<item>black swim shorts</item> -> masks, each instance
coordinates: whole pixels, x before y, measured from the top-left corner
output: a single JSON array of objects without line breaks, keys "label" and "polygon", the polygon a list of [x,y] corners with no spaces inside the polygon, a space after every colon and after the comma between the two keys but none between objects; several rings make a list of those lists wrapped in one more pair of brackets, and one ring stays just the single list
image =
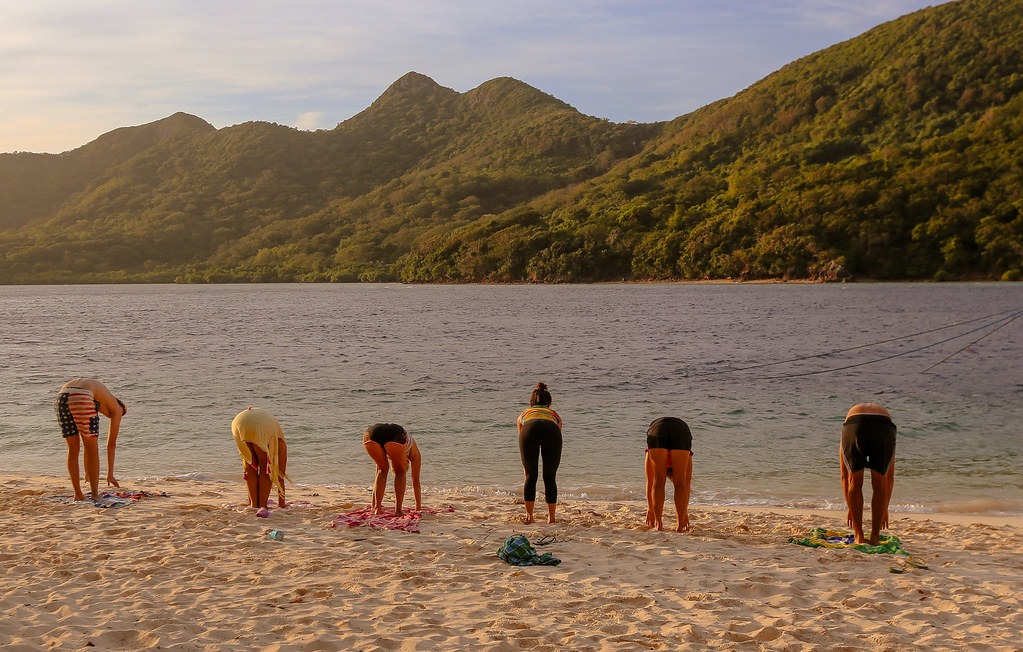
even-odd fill
[{"label": "black swim shorts", "polygon": [[843,425],[841,440],[841,451],[847,467],[852,473],[866,468],[885,474],[894,458],[896,443],[896,426],[888,416],[870,414],[857,414],[848,418]]},{"label": "black swim shorts", "polygon": [[369,427],[364,434],[364,444],[371,441],[383,446],[388,443],[397,443],[403,445],[408,445],[410,441],[409,435],[404,427],[398,424],[382,423],[378,423]]},{"label": "black swim shorts", "polygon": [[655,448],[692,451],[692,435],[687,423],[677,417],[664,417],[654,420],[650,425],[647,432],[647,449]]}]

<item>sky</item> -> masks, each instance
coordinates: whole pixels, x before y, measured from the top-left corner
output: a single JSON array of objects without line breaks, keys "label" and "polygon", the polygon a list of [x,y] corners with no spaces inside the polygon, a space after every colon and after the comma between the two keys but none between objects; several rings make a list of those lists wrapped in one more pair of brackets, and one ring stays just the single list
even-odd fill
[{"label": "sky", "polygon": [[368,107],[392,83],[409,71],[421,72],[441,85],[463,93],[497,77],[513,77],[568,103],[584,114],[619,122],[669,120],[737,93],[790,62],[942,0],[74,0],[33,0],[0,2],[0,152],[63,152],[85,144],[114,129],[150,123],[181,111],[195,115],[220,128],[250,121],[266,121],[308,130],[330,129]]}]

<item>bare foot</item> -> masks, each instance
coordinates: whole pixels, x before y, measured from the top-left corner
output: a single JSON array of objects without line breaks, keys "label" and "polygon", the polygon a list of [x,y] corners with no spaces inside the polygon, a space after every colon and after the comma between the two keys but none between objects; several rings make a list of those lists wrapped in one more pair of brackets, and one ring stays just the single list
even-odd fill
[{"label": "bare foot", "polygon": [[553,524],[557,522],[555,517],[554,516],[550,516],[548,519],[548,524]]},{"label": "bare foot", "polygon": [[523,523],[526,524],[531,524],[535,521],[532,515],[526,515],[523,519]]}]

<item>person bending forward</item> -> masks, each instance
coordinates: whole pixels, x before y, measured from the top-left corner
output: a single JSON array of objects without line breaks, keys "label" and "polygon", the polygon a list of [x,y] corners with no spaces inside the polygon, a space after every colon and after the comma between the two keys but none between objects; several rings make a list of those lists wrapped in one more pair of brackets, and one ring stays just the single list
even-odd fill
[{"label": "person bending forward", "polygon": [[85,500],[80,478],[79,453],[83,448],[85,475],[90,488],[92,501],[98,500],[99,464],[98,442],[100,415],[108,417],[110,421],[106,443],[107,461],[107,484],[116,487],[120,487],[114,475],[115,452],[120,423],[127,410],[125,404],[119,399],[100,381],[87,378],[79,378],[66,382],[59,390],[54,406],[67,448],[67,468],[76,501]]},{"label": "person bending forward", "polygon": [[271,487],[277,487],[278,507],[286,507],[284,481],[288,478],[286,473],[287,461],[287,447],[282,429],[277,419],[266,409],[249,407],[234,418],[231,425],[232,433],[243,462],[243,476],[245,480],[249,498],[249,506],[257,509],[257,516],[269,516],[268,504]]},{"label": "person bending forward", "polygon": [[[853,530],[856,543],[880,544],[880,531],[888,528],[889,515],[888,510],[894,487],[895,465],[896,427],[886,409],[876,403],[861,403],[851,407],[843,424],[840,447],[840,472],[843,492],[847,506],[847,523]],[[865,538],[863,527],[863,492],[864,470],[869,468],[872,488],[871,505],[871,524],[869,540]]]},{"label": "person bending forward", "polygon": [[674,501],[677,517],[676,532],[687,532],[690,528],[688,511],[691,489],[692,463],[692,434],[686,422],[676,417],[663,417],[653,421],[647,429],[647,447],[645,463],[646,495],[648,506],[646,526],[663,531],[663,513],[666,479],[670,476],[674,489]]},{"label": "person bending forward", "polygon": [[520,414],[517,420],[520,454],[525,476],[523,495],[526,513],[524,523],[534,523],[534,509],[540,462],[542,457],[544,490],[548,513],[548,523],[556,523],[556,508],[558,492],[556,478],[562,452],[562,421],[559,415],[550,407],[552,400],[546,385],[542,382],[537,384],[530,397],[530,406]]},{"label": "person bending forward", "polygon": [[402,425],[388,423],[377,423],[369,427],[364,434],[364,447],[376,465],[372,502],[372,513],[383,514],[383,500],[385,492],[389,467],[394,470],[395,516],[403,515],[403,504],[407,482],[407,473],[410,466],[416,510],[422,510],[421,495],[421,471],[422,457],[418,445]]}]

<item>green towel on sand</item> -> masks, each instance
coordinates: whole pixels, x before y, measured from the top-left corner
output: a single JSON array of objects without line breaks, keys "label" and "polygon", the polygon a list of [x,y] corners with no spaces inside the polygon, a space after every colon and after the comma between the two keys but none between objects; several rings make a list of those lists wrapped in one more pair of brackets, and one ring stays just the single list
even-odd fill
[{"label": "green towel on sand", "polygon": [[790,537],[789,542],[810,547],[841,548],[849,548],[858,550],[865,553],[896,554],[909,556],[910,553],[902,549],[900,540],[895,535],[881,535],[879,545],[861,544],[856,544],[853,533],[845,531],[835,531],[824,528],[816,528],[811,531],[809,536],[801,538],[797,537]]}]

